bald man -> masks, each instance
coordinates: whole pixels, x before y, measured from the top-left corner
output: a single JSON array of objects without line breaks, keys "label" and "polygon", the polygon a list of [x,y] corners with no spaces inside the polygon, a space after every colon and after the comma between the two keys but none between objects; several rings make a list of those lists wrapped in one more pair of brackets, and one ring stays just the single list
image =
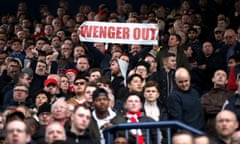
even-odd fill
[{"label": "bald man", "polygon": [[114,144],[128,144],[128,140],[124,137],[118,137],[114,140]]},{"label": "bald man", "polygon": [[61,140],[66,141],[66,139],[67,139],[65,130],[62,124],[58,122],[54,122],[50,124],[46,127],[45,138],[45,140],[46,144],[51,144],[55,141],[57,140]]},{"label": "bald man", "polygon": [[177,132],[177,133],[173,135],[172,140],[172,144],[194,144],[194,138],[191,133],[183,131],[179,131],[181,132]]},{"label": "bald man", "polygon": [[198,135],[194,137],[194,144],[212,144],[210,137],[206,135]]},{"label": "bald man", "polygon": [[184,123],[188,125],[201,130],[204,126],[204,120],[203,113],[200,101],[200,96],[198,92],[194,89],[191,87],[190,80],[190,75],[186,68],[178,68],[176,71],[175,76],[176,86],[173,90],[169,97],[168,102],[169,109],[170,119],[179,121]]},{"label": "bald man", "polygon": [[236,115],[236,114],[229,110],[224,110],[220,112],[219,112],[216,117],[216,123],[215,128],[216,126],[217,135],[216,139],[215,139],[217,143],[221,143],[230,144],[231,142],[232,137],[235,131],[238,127],[239,126],[238,121]]}]

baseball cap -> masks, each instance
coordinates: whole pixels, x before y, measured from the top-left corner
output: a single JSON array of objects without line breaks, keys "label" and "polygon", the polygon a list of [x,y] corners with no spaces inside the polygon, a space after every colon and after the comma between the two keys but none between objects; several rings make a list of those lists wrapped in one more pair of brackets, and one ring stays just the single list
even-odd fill
[{"label": "baseball cap", "polygon": [[44,86],[48,86],[50,84],[58,85],[58,84],[57,80],[52,78],[49,78],[44,81]]},{"label": "baseball cap", "polygon": [[6,118],[6,122],[8,122],[12,120],[18,119],[23,120],[25,119],[25,115],[20,111],[15,109],[16,110],[14,110],[9,114],[8,114]]}]

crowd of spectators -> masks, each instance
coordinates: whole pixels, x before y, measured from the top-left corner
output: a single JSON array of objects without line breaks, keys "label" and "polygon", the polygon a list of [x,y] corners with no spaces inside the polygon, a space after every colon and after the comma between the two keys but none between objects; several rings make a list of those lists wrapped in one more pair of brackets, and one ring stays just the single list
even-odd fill
[{"label": "crowd of spectators", "polygon": [[[176,120],[203,131],[207,134],[195,138],[188,132],[177,133],[172,137],[173,144],[180,144],[178,139],[189,141],[184,144],[201,143],[203,138],[209,144],[213,142],[227,144],[240,142],[239,132],[234,131],[239,128],[238,123],[240,119],[240,72],[240,0],[236,0],[233,6],[229,6],[225,0],[213,0],[213,5],[209,5],[207,0],[199,0],[197,9],[191,9],[191,1],[183,0],[178,8],[173,9],[154,3],[150,5],[142,4],[138,11],[132,8],[132,4],[128,3],[123,0],[116,0],[117,11],[110,11],[110,5],[104,4],[99,5],[98,10],[94,11],[90,5],[80,5],[77,13],[73,15],[68,13],[68,0],[60,0],[54,16],[47,5],[41,5],[39,9],[40,17],[36,18],[27,13],[28,5],[24,2],[19,2],[18,7],[15,14],[2,14],[0,22],[0,103],[1,108],[0,119],[0,142],[9,144],[16,143],[45,143],[49,144],[60,143],[74,143],[105,144],[103,130],[112,125],[123,122],[133,123],[140,122],[150,122],[168,120]],[[122,44],[115,43],[83,42],[79,39],[79,26],[86,21],[96,21],[113,23],[153,23],[159,26],[158,45]],[[139,144],[144,144],[146,132],[141,130],[130,130],[130,138],[119,137],[115,139],[115,143],[132,143],[137,139]],[[160,136],[151,131],[151,143],[156,143],[156,137],[162,137],[162,143],[166,143],[166,133],[163,129]]]}]

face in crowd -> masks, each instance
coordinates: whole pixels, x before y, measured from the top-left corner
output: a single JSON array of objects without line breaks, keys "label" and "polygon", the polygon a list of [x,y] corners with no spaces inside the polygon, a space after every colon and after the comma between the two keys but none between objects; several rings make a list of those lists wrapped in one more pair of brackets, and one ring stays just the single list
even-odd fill
[{"label": "face in crowd", "polygon": [[219,112],[216,117],[216,125],[215,125],[217,133],[219,136],[220,137],[230,137],[235,131],[238,127],[238,122],[235,114],[232,112],[228,110],[224,110],[220,112]]},{"label": "face in crowd", "polygon": [[59,123],[55,122],[56,123],[52,123],[50,124],[46,127],[45,140],[47,144],[52,144],[54,141],[59,140],[66,140],[66,135],[64,127]]},{"label": "face in crowd", "polygon": [[67,119],[68,117],[68,106],[65,100],[63,99],[59,99],[55,102],[54,102],[51,108],[52,116],[53,119],[57,121],[61,121]]},{"label": "face in crowd", "polygon": [[188,91],[190,88],[190,76],[187,70],[183,68],[179,68],[179,70],[178,68],[175,74],[175,78],[176,84],[179,89],[183,91]]},{"label": "face in crowd", "polygon": [[144,99],[145,97],[146,101],[153,102],[157,100],[157,99],[160,95],[159,91],[158,91],[157,87],[153,86],[149,86],[151,87],[146,87],[144,90]]},{"label": "face in crowd", "polygon": [[140,97],[136,95],[132,95],[128,96],[128,97],[126,101],[125,100],[124,107],[125,109],[130,112],[139,112],[137,111],[141,110],[142,106],[142,103]]},{"label": "face in crowd", "polygon": [[91,117],[91,113],[90,109],[86,108],[82,106],[81,106],[77,108],[75,112],[73,112],[73,114],[71,116],[72,125],[71,129],[74,131],[79,132],[85,131],[88,127],[90,123]]},{"label": "face in crowd", "polygon": [[30,134],[27,133],[27,127],[25,123],[23,121],[19,120],[12,120],[14,121],[10,121],[6,126],[6,143],[11,144],[28,144],[26,143],[30,142]]}]

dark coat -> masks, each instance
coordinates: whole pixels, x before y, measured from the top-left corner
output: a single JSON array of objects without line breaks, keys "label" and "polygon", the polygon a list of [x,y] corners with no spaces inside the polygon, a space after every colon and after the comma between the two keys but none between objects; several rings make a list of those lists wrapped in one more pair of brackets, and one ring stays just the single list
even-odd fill
[{"label": "dark coat", "polygon": [[224,45],[222,49],[219,50],[219,54],[220,54],[222,59],[225,60],[226,64],[225,66],[227,66],[227,63],[228,59],[231,55],[230,51],[232,50],[233,53],[231,54],[239,54],[240,52],[240,42],[237,42],[235,46],[231,48],[227,45]]},{"label": "dark coat", "polygon": [[58,68],[59,73],[64,73],[64,69],[65,71],[64,67],[65,65],[73,61],[73,57],[71,56],[68,58],[63,57],[65,56],[60,56],[57,62]]},{"label": "dark coat", "polygon": [[13,106],[16,107],[20,105],[23,105],[29,108],[33,108],[34,106],[34,104],[32,98],[28,96],[25,102],[17,102],[13,100],[13,90],[9,90],[11,91],[8,91],[4,97],[5,97],[2,107],[3,111],[4,110],[9,106]]},{"label": "dark coat", "polygon": [[193,40],[189,40],[188,43],[192,48],[193,52],[193,56],[197,58],[201,55],[202,49],[202,43],[198,40],[200,39],[194,39],[196,40],[191,41]]},{"label": "dark coat", "polygon": [[32,138],[37,144],[41,144],[45,143],[45,132],[46,126],[44,125],[40,125],[40,126],[37,130],[33,136],[32,134]]},{"label": "dark coat", "polygon": [[52,61],[51,64],[50,74],[57,74],[58,72],[58,65],[57,61]]},{"label": "dark coat", "polygon": [[[159,121],[167,121],[169,118],[169,114],[168,109],[166,103],[160,100],[157,100],[157,105],[159,109],[160,112]],[[162,140],[162,144],[168,143],[167,142],[167,129],[163,128],[161,130],[163,138]],[[143,106],[143,110],[145,113],[145,110]]]},{"label": "dark coat", "polygon": [[203,90],[206,90],[208,91],[213,87],[212,82],[212,78],[216,70],[221,69],[226,70],[226,61],[221,57],[221,53],[214,53],[208,57],[204,56],[203,52],[202,55],[197,59],[198,63],[198,65],[206,65],[206,69],[203,70],[199,69],[198,70],[202,72],[203,76],[201,88],[202,86]]},{"label": "dark coat", "polygon": [[167,99],[169,95],[172,91],[172,90],[175,85],[174,77],[175,71],[176,70],[172,70],[168,72],[165,72],[167,71],[163,68],[160,68],[160,70],[156,72],[154,72],[151,76],[150,78],[149,76],[149,80],[152,80],[157,82],[159,86],[160,96],[160,100],[165,103],[167,102]]},{"label": "dark coat", "polygon": [[87,45],[88,49],[87,56],[88,56],[92,67],[94,67],[101,68],[102,72],[106,71],[109,67],[109,62],[111,58],[111,54],[107,51],[105,51],[105,53],[100,52],[96,47],[94,47],[92,43],[84,43]]},{"label": "dark coat", "polygon": [[135,67],[139,60],[141,58],[145,57],[152,48],[151,46],[143,46],[141,51],[136,53],[135,55],[131,55],[131,54],[128,55],[130,59],[129,68],[131,69]]},{"label": "dark coat", "polygon": [[29,91],[36,92],[42,90],[44,87],[44,82],[47,77],[47,75],[39,76],[41,75],[34,74],[33,79],[30,86]]},{"label": "dark coat", "polygon": [[224,109],[226,109],[234,112],[237,116],[238,121],[240,121],[240,96],[239,94],[235,94],[229,98],[225,103],[224,105]]},{"label": "dark coat", "polygon": [[96,138],[92,135],[93,134],[88,131],[90,130],[86,130],[86,133],[85,131],[84,135],[79,136],[75,134],[70,131],[68,131],[66,132],[67,138],[67,144],[98,144],[100,143],[96,141]]},{"label": "dark coat", "polygon": [[0,77],[0,103],[1,105],[3,101],[3,97],[5,93],[4,93],[3,89],[7,84],[11,82],[12,79],[10,79],[12,78],[7,75],[7,70],[6,70],[4,71],[3,71],[2,75]]},{"label": "dark coat", "polygon": [[13,89],[16,83],[13,79],[12,81],[11,81],[6,85],[5,86],[2,90],[1,88],[2,92],[3,96],[4,96],[8,93],[7,92]]},{"label": "dark coat", "polygon": [[214,137],[213,140],[214,143],[217,144],[227,144],[227,143],[223,141],[223,140],[218,137]]},{"label": "dark coat", "polygon": [[204,117],[201,104],[200,102],[200,98],[199,94],[195,89],[191,88],[187,91],[183,91],[176,87],[170,95],[168,101],[168,105],[170,117],[170,119],[179,121],[191,126],[200,130],[204,128]]},{"label": "dark coat", "polygon": [[224,88],[212,88],[210,91],[202,96],[201,97],[201,102],[204,112],[206,125],[205,128],[208,133],[209,134],[214,135],[216,134],[215,127],[215,118],[218,112],[220,112],[224,103],[229,97],[233,95],[233,92],[231,91],[229,91]]},{"label": "dark coat", "polygon": [[125,98],[126,98],[129,93],[129,89],[126,87],[122,87],[124,88],[119,89],[118,94],[115,95],[115,99],[114,110],[118,113],[122,113],[124,109],[123,105],[124,103]]},{"label": "dark coat", "polygon": [[96,140],[100,142],[101,138],[101,137],[98,126],[97,122],[92,116],[91,121],[89,127],[89,129],[93,134]]},{"label": "dark coat", "polygon": [[[111,80],[111,85],[113,92],[113,93],[116,97],[118,93],[121,88],[124,88],[124,78],[121,76],[116,76],[115,78],[115,75],[112,81]],[[116,98],[118,98],[117,96]]]}]

